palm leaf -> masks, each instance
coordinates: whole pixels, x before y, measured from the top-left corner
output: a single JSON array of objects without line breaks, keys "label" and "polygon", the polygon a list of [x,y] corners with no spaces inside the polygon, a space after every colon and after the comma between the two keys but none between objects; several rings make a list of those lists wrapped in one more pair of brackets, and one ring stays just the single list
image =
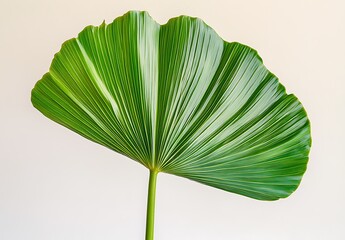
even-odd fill
[{"label": "palm leaf", "polygon": [[200,19],[182,16],[170,20],[164,25],[159,25],[145,12],[129,12],[111,23],[87,27],[76,38],[66,41],[53,59],[50,69],[36,85],[32,92],[32,103],[40,111],[49,118],[91,140],[129,157],[147,167],[152,173],[163,172],[187,178],[214,187],[260,200],[273,200],[289,196],[298,186],[305,171],[311,142],[309,121],[302,105],[294,95],[288,95],[276,76],[267,70],[256,51],[242,44],[225,42],[208,26]]}]

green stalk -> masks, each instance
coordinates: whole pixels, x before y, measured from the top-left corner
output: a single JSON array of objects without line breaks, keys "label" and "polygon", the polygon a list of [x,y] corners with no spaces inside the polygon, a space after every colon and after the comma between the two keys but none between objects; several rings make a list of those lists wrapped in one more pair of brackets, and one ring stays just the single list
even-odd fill
[{"label": "green stalk", "polygon": [[148,189],[148,193],[147,210],[146,229],[146,240],[153,240],[154,238],[154,219],[155,203],[156,183],[157,176],[158,172],[154,170],[150,170],[149,184]]}]

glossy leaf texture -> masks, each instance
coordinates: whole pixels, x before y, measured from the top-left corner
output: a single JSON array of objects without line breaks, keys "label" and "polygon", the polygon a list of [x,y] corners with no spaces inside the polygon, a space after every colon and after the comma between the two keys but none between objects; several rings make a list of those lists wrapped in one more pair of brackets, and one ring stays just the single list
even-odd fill
[{"label": "glossy leaf texture", "polygon": [[129,157],[152,170],[168,173],[183,177],[214,187],[260,200],[273,200],[286,197],[296,189],[306,168],[311,141],[309,120],[303,107],[295,96],[287,93],[274,74],[268,71],[255,50],[239,43],[229,43],[223,40],[207,25],[200,19],[183,16],[171,19],[165,25],[159,25],[145,12],[129,12],[111,23],[86,27],[76,38],[66,41],[53,59],[50,69],[35,86],[32,92],[32,103],[40,111],[49,118],[91,140]]}]

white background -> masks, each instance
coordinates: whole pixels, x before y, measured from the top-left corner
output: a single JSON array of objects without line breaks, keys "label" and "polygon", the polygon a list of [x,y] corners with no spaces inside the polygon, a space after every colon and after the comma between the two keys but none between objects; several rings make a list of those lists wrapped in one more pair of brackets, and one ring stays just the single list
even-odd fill
[{"label": "white background", "polygon": [[144,239],[148,171],[140,165],[118,154],[85,139],[46,118],[30,105],[30,92],[35,83],[48,69],[53,56],[64,41],[75,36],[87,25],[98,25],[105,19],[107,23],[130,10],[147,10],[154,19],[163,24],[170,18],[183,14],[201,18],[218,32],[220,36],[229,41],[238,41],[257,49],[267,67],[280,78],[289,93],[294,93],[304,105],[311,121],[313,142],[308,169],[298,190],[289,198],[273,202],[262,202],[212,188],[170,175],[160,174],[158,179],[157,194],[155,240],[221,240],[225,239],[242,240],[345,240],[345,159],[344,155],[345,51],[345,5],[343,0],[292,0],[288,1],[270,0],[251,1],[237,0],[212,1],[194,0],[147,1],[75,0],[0,0],[0,192],[0,240],[77,240]]}]

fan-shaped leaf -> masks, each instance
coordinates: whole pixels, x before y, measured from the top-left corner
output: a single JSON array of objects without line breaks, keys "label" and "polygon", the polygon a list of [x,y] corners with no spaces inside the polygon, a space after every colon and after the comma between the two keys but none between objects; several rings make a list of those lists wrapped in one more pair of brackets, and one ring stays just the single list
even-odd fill
[{"label": "fan-shaped leaf", "polygon": [[104,24],[98,27],[88,26],[77,37],[66,42],[55,56],[50,69],[36,85],[32,92],[32,101],[35,107],[48,117],[89,139],[136,160],[151,170],[169,173],[188,178],[224,190],[263,200],[272,200],[288,196],[296,189],[306,168],[311,140],[309,121],[301,104],[295,96],[286,94],[285,90],[276,77],[266,69],[256,51],[242,44],[224,42],[212,29],[199,19],[183,16],[169,20],[166,25],[158,25],[146,12],[130,12],[108,25]]}]

